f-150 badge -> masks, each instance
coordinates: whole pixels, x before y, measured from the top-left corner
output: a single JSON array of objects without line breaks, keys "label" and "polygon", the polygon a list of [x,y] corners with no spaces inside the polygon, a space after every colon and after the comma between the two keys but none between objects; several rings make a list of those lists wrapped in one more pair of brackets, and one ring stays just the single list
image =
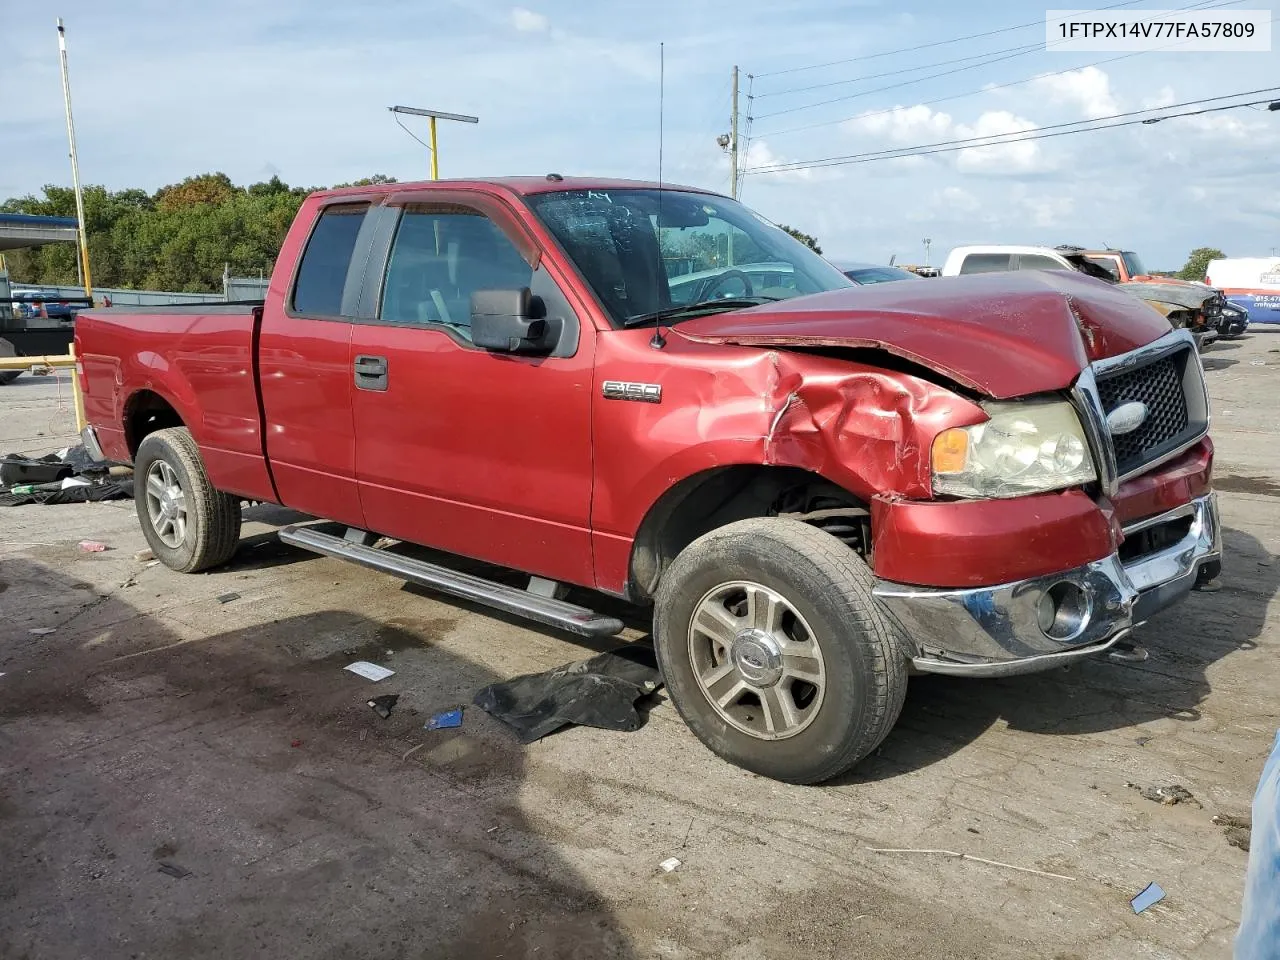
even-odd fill
[{"label": "f-150 badge", "polygon": [[628,400],[657,403],[661,402],[661,386],[657,384],[608,380],[603,383],[603,396],[607,399]]}]

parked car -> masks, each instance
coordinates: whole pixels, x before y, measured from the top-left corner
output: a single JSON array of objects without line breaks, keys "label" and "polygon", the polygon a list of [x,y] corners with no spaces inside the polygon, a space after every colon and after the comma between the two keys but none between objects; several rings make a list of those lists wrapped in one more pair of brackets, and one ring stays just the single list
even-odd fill
[{"label": "parked car", "polygon": [[1222,315],[1218,328],[1220,339],[1233,339],[1243,335],[1248,330],[1250,322],[1248,311],[1236,303],[1229,301],[1222,306]]},{"label": "parked car", "polygon": [[863,285],[904,280],[917,280],[924,279],[919,274],[894,266],[880,265],[876,264],[844,261],[833,261],[834,265],[847,277],[859,285]]},{"label": "parked car", "polygon": [[951,251],[942,269],[942,276],[1025,270],[1075,271],[1114,284],[1147,302],[1170,321],[1173,328],[1186,328],[1192,332],[1198,347],[1206,346],[1217,338],[1224,298],[1222,292],[1185,281],[1161,278],[1140,280],[1127,274],[1127,265],[1141,266],[1135,255],[1116,252],[1114,260],[1095,252],[1087,256],[1081,247],[1041,247],[1022,245],[974,245],[958,247]]},{"label": "parked car", "polygon": [[[1192,340],[1128,293],[1074,274],[1036,271],[857,288],[823,258],[730,199],[691,187],[551,177],[375,185],[312,194],[299,208],[262,304],[84,311],[75,325],[90,454],[135,465],[138,516],[153,553],[172,570],[191,573],[224,564],[236,554],[243,500],[276,502],[330,522],[290,524],[282,540],[582,635],[613,635],[623,624],[586,601],[561,599],[568,584],[652,607],[654,641],[671,701],[695,734],[723,759],[778,780],[810,784],[839,774],[873,751],[897,721],[910,672],[999,678],[1053,669],[1091,656],[1141,662],[1132,629],[1220,573],[1222,544],[1211,470],[1208,399]],[[678,304],[663,264],[682,257],[720,270]],[[745,296],[738,255],[789,266],[788,281]],[[528,574],[528,589],[458,570],[441,551]],[[436,548],[435,560],[380,545],[382,537]]]}]

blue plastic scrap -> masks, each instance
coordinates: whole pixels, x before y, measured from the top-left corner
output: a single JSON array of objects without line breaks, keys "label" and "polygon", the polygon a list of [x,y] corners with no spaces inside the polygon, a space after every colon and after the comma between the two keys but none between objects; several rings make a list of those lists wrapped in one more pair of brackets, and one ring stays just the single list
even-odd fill
[{"label": "blue plastic scrap", "polygon": [[455,709],[439,713],[431,717],[425,725],[426,730],[435,730],[461,727],[463,718],[463,708],[455,708]]},{"label": "blue plastic scrap", "polygon": [[1166,896],[1165,891],[1156,883],[1152,882],[1130,901],[1135,914],[1139,914],[1160,901]]}]

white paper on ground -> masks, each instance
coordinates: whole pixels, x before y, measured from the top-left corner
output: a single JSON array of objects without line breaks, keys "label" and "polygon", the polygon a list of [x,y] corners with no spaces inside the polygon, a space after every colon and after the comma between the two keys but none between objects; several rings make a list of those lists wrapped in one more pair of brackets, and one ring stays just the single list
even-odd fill
[{"label": "white paper on ground", "polygon": [[81,486],[87,486],[91,485],[89,481],[76,477],[67,477],[62,482],[61,489],[65,490],[69,488]]},{"label": "white paper on ground", "polygon": [[395,671],[373,663],[364,661],[358,661],[349,665],[343,669],[375,682],[394,675]]}]

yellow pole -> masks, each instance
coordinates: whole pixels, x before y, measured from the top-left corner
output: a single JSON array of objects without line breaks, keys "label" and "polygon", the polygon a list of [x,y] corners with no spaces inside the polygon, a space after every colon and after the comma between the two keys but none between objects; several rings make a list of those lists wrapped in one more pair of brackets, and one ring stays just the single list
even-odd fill
[{"label": "yellow pole", "polygon": [[77,151],[72,112],[65,32],[62,18],[57,18],[57,24],[64,102],[75,200],[78,226],[79,254],[82,266],[82,275],[86,297],[92,298],[92,285],[90,271],[83,197],[79,176]]},{"label": "yellow pole", "polygon": [[437,141],[437,127],[436,118],[433,116],[429,118],[429,129],[431,161],[431,180],[439,180],[438,164]]},{"label": "yellow pole", "polygon": [[[78,373],[79,366],[78,362],[71,369],[71,380],[74,406],[76,417],[77,432],[83,431],[86,423],[84,404],[84,399],[80,389]],[[68,347],[68,356],[75,360],[76,356],[76,349],[73,341]]]}]

